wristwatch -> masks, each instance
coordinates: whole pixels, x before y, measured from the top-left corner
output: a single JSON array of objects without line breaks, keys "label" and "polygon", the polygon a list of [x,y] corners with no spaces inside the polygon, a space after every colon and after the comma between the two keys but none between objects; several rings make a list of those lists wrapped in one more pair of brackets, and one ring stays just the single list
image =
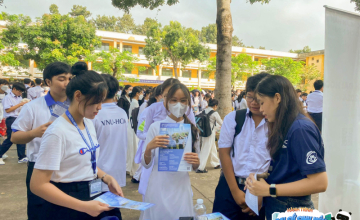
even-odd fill
[{"label": "wristwatch", "polygon": [[270,191],[270,196],[272,197],[276,197],[276,185],[275,184],[271,184],[269,189]]}]

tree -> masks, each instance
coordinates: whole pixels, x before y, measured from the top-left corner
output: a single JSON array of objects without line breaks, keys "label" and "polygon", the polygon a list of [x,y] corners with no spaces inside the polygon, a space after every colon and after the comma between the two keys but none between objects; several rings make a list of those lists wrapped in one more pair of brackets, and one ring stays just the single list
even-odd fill
[{"label": "tree", "polygon": [[309,46],[306,46],[302,49],[296,50],[292,50],[292,49],[288,52],[292,53],[299,53],[297,54],[307,53],[311,52],[311,48]]},{"label": "tree", "polygon": [[96,29],[100,30],[117,32],[130,33],[134,30],[136,26],[134,20],[130,14],[124,14],[123,17],[108,16],[102,15],[104,16],[97,15],[96,19],[92,19],[91,24],[95,25]]},{"label": "tree", "polygon": [[266,71],[271,74],[276,75],[280,75],[285,77],[289,79],[289,80],[293,85],[297,85],[301,82],[303,74],[304,68],[304,62],[302,61],[294,61],[293,59],[289,58],[276,58],[268,60],[264,59],[262,60],[262,64],[266,67]]},{"label": "tree", "polygon": [[[52,14],[44,14],[35,24],[26,26],[22,29],[16,27],[17,23],[11,23],[7,25],[8,30],[18,30],[13,32],[14,36],[19,35],[23,42],[27,44],[27,48],[23,49],[19,49],[20,53],[27,59],[31,59],[35,61],[39,69],[43,69],[48,64],[55,61],[61,61],[73,64],[92,52],[101,43],[100,38],[95,35],[95,27],[87,22],[83,16],[75,17],[71,17],[68,15],[62,15],[56,13]],[[2,35],[3,42],[12,43],[17,43],[19,38],[17,36],[15,40],[4,31]]]},{"label": "tree", "polygon": [[119,52],[121,51],[116,48],[110,48],[110,50],[108,51],[102,51],[98,53],[94,54],[89,54],[85,59],[85,61],[90,62],[92,62],[93,68],[95,70],[100,71],[103,73],[107,73],[119,79],[124,79],[123,75],[122,74],[126,72],[126,70],[132,71],[135,67],[134,61],[135,62],[139,60],[139,59],[127,51]]},{"label": "tree", "polygon": [[174,21],[170,21],[170,25],[166,25],[162,30],[160,26],[153,26],[149,32],[145,40],[147,44],[145,45],[144,52],[150,64],[153,68],[158,65],[165,61],[172,61],[174,69],[175,77],[178,78],[177,68],[178,68],[180,63],[184,67],[192,61],[196,59],[201,61],[199,62],[205,61],[208,57],[210,52],[209,49],[200,44],[199,40],[195,35],[188,31],[178,22]]},{"label": "tree", "polygon": [[138,5],[142,7],[151,9],[152,10],[161,6],[165,4],[170,6],[175,4],[179,2],[179,0],[166,0],[166,3],[165,2],[165,0],[151,0],[153,1],[145,0],[112,0],[112,2],[113,6],[123,10],[128,13],[129,13],[130,9]]},{"label": "tree", "polygon": [[21,40],[23,35],[26,28],[30,23],[31,22],[31,18],[29,16],[25,16],[21,14],[19,15],[10,15],[6,14],[4,17],[7,22],[6,29],[5,28],[1,34],[3,43],[3,44],[8,47],[15,48]]},{"label": "tree", "polygon": [[261,49],[265,50],[266,48],[262,46],[258,46],[260,47],[257,49]]},{"label": "tree", "polygon": [[356,11],[360,11],[360,0],[352,0],[349,2],[353,3],[354,2],[356,7],[355,8]]},{"label": "tree", "polygon": [[150,29],[152,26],[156,25],[160,25],[161,28],[161,24],[155,19],[149,18],[147,18],[143,21],[145,22],[141,25],[136,26],[134,30],[133,29],[133,34],[143,35],[147,35],[147,33]]},{"label": "tree", "polygon": [[1,39],[0,40],[0,72],[3,73],[4,67],[7,66],[19,66],[19,61],[15,59],[14,53],[3,45]]},{"label": "tree", "polygon": [[245,47],[246,47],[244,43],[243,44],[242,40],[240,40],[235,34],[232,38],[232,46]]},{"label": "tree", "polygon": [[303,71],[301,76],[302,80],[302,82],[297,85],[297,88],[301,89],[303,91],[307,91],[307,88],[313,85],[310,85],[313,80],[318,79],[321,77],[321,73],[317,68],[316,66],[312,65],[308,66],[303,66]]},{"label": "tree", "polygon": [[73,5],[73,8],[72,8],[70,13],[69,14],[74,17],[80,16],[80,15],[84,16],[85,20],[86,19],[91,16],[91,14],[88,10],[87,12],[87,8],[83,6],[77,5]]},{"label": "tree", "polygon": [[49,8],[51,14],[59,14],[58,6],[55,4],[51,4]]},{"label": "tree", "polygon": [[214,44],[216,44],[217,33],[217,29],[216,24],[209,24],[208,26],[204,27],[202,27],[200,36],[200,40],[203,42]]}]

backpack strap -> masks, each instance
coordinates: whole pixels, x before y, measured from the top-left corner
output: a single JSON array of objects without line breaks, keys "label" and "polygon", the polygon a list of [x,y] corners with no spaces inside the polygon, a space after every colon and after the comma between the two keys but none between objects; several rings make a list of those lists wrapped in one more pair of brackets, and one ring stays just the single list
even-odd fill
[{"label": "backpack strap", "polygon": [[[213,110],[211,110],[207,115],[210,121],[210,118],[210,116],[216,111]],[[216,119],[212,129],[210,130],[213,130],[216,124]],[[209,120],[209,124],[210,122]],[[205,113],[205,110],[204,111]]]},{"label": "backpack strap", "polygon": [[243,110],[238,110],[237,109],[235,118],[236,124],[234,138],[232,146],[232,150],[233,154],[232,153],[233,158],[235,156],[234,151],[235,138],[241,131],[245,121],[246,117],[247,109],[241,109]]}]

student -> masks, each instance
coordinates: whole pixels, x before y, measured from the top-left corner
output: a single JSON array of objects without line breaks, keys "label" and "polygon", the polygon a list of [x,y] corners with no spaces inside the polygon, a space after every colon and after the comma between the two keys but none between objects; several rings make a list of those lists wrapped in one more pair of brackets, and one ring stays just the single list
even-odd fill
[{"label": "student", "polygon": [[28,219],[31,220],[40,219],[41,210],[44,200],[32,193],[30,189],[30,181],[35,163],[38,156],[40,146],[42,137],[45,131],[51,123],[50,119],[52,115],[58,117],[60,113],[55,114],[53,109],[58,107],[60,104],[64,113],[69,105],[65,91],[66,87],[69,82],[72,75],[70,72],[70,66],[61,62],[55,62],[46,66],[43,73],[43,77],[46,84],[50,86],[52,92],[47,95],[39,98],[23,106],[23,107],[18,117],[12,125],[13,135],[12,133],[11,141],[16,144],[27,144],[28,160],[29,158],[26,180],[27,194],[28,204],[27,209]]},{"label": "student", "polygon": [[232,93],[231,97],[232,103],[232,110],[236,110],[236,106],[235,103],[236,99],[235,98],[235,94]]},{"label": "student", "polygon": [[141,157],[143,149],[144,144],[146,139],[146,132],[144,132],[145,120],[148,108],[149,107],[153,104],[160,101],[162,99],[161,90],[161,85],[158,85],[154,90],[151,95],[148,102],[143,104],[142,106],[146,103],[146,107],[141,113],[139,112],[138,122],[138,126],[137,130],[136,135],[139,139],[138,148],[134,158],[135,163],[139,164],[139,168],[138,169],[135,173],[133,178],[140,181],[138,192],[143,195],[143,201],[144,199],[145,193],[147,185],[148,179],[151,173],[151,169],[145,169],[141,164]]},{"label": "student", "polygon": [[308,95],[307,100],[308,107],[307,110],[317,126],[319,129],[321,133],[322,129],[322,122],[323,102],[323,88],[324,84],[322,80],[318,80],[314,82],[314,85],[315,91]]},{"label": "student", "polygon": [[[110,191],[118,195],[123,196],[121,188],[113,177],[107,174],[96,166],[100,150],[96,135],[95,129],[90,119],[93,119],[101,109],[101,102],[105,99],[107,92],[107,85],[103,78],[97,73],[93,71],[80,70],[78,67],[78,71],[73,72],[74,76],[66,87],[66,95],[70,101],[70,105],[67,111],[53,122],[47,129],[42,138],[39,152],[30,183],[30,188],[32,192],[47,201],[43,204],[42,219],[75,219],[79,220],[96,219],[101,219],[100,214],[105,215],[109,215],[103,211],[110,211],[110,208],[105,204],[94,200],[97,191],[101,192],[101,188],[97,187],[101,180],[108,185]],[[112,209],[111,215],[119,216],[119,209]]]},{"label": "student", "polygon": [[190,93],[184,84],[174,84],[168,91],[165,102],[166,108],[169,114],[164,120],[158,121],[151,125],[146,137],[145,146],[142,157],[142,165],[148,169],[152,167],[152,163],[154,163],[145,196],[145,201],[156,205],[142,212],[140,219],[177,219],[181,216],[193,216],[193,203],[191,185],[189,175],[187,172],[159,172],[158,167],[159,147],[166,147],[165,145],[169,143],[167,135],[159,135],[160,127],[160,123],[182,123],[191,124],[192,146],[193,153],[186,153],[184,157],[184,160],[191,164],[195,171],[198,167],[200,162],[197,153],[194,153],[199,151],[198,131],[196,127],[188,118],[186,114],[191,105]]},{"label": "student", "polygon": [[31,81],[32,83],[31,79],[27,78],[25,78],[24,81],[25,90],[22,94],[22,98],[26,98],[30,99],[27,93],[27,92],[31,87]]},{"label": "student", "polygon": [[[158,96],[159,99],[162,98],[161,95],[161,85],[159,85],[153,89],[149,94],[149,97],[147,101],[145,100],[143,104],[140,106],[139,113],[139,118],[140,116],[145,109],[146,107],[150,106],[149,103],[149,102],[152,96],[153,103],[156,102]],[[146,98],[147,94],[145,97]]]},{"label": "student", "polygon": [[[233,111],[225,117],[221,128],[220,137],[218,142],[220,159],[222,168],[222,172],[217,186],[215,192],[215,196],[213,212],[220,212],[230,219],[259,220],[264,220],[264,209],[260,209],[260,216],[256,216],[245,203],[245,193],[244,189],[245,179],[252,173],[259,171],[259,173],[267,172],[270,162],[270,154],[266,147],[268,129],[266,121],[260,110],[260,106],[256,101],[254,92],[258,83],[269,74],[265,73],[259,73],[259,74],[249,77],[246,84],[246,98],[248,109],[241,111],[245,113],[244,118],[244,123],[240,133],[235,136],[237,123],[236,120],[237,111]],[[260,197],[259,201],[260,205],[262,201]]]},{"label": "student", "polygon": [[210,162],[211,166],[215,169],[220,169],[220,162],[218,156],[217,147],[216,149],[215,139],[217,128],[217,126],[221,126],[223,122],[220,116],[216,111],[218,107],[218,100],[210,98],[208,106],[205,110],[205,114],[210,114],[211,111],[212,112],[210,116],[210,127],[212,130],[211,136],[207,137],[202,137],[202,142],[201,140],[202,145],[200,154],[199,155],[201,164],[196,172],[199,173],[205,173],[209,172],[205,168],[209,156],[210,154]]},{"label": "student", "polygon": [[[9,89],[9,83],[8,81],[4,79],[0,79],[0,134],[2,137],[6,136],[6,126],[3,111],[3,100],[7,94],[7,92]],[[3,159],[5,159],[8,157],[5,153],[3,156]]]},{"label": "student", "polygon": [[306,113],[307,111],[307,96],[308,94],[307,93],[303,93],[301,96],[302,100],[303,108]]},{"label": "student", "polygon": [[324,148],[320,131],[312,121],[304,113],[292,84],[284,76],[271,75],[262,80],[258,85],[256,89],[256,97],[260,105],[260,110],[267,119],[269,127],[269,134],[267,147],[270,151],[271,157],[271,163],[269,171],[269,176],[266,180],[262,179],[258,182],[254,177],[253,171],[246,181],[246,188],[253,194],[260,197],[264,197],[264,204],[267,219],[271,219],[273,212],[284,212],[290,207],[299,207],[314,208],[311,198],[311,194],[323,192],[326,190],[328,183],[324,158]]},{"label": "student", "polygon": [[128,139],[127,144],[127,152],[126,165],[126,169],[132,177],[131,181],[134,183],[138,183],[139,180],[134,178],[135,173],[137,170],[139,165],[134,162],[134,158],[137,150],[138,144],[138,138],[137,138],[133,128],[132,127],[132,110],[139,107],[138,99],[142,92],[142,88],[137,86],[132,88],[132,93],[128,94],[131,100],[131,104],[129,110],[129,122],[127,128]]},{"label": "student", "polygon": [[303,102],[301,101],[303,101],[301,97],[302,91],[300,89],[296,89],[296,91],[299,101]]},{"label": "student", "polygon": [[[11,127],[14,122],[19,115],[21,107],[27,103],[26,101],[23,101],[21,95],[26,90],[24,85],[17,82],[13,84],[13,88],[11,92],[4,97],[3,102],[3,116],[4,116],[7,129],[6,131],[7,137],[0,147],[0,165],[4,165],[5,163],[2,158],[5,153],[9,150],[13,143],[11,141],[12,130]],[[25,153],[26,144],[17,144],[18,163],[27,163],[28,159]]]},{"label": "student", "polygon": [[206,109],[208,107],[208,103],[211,98],[211,95],[210,94],[206,94],[204,97],[204,98],[201,104],[201,109]]},{"label": "student", "polygon": [[235,110],[238,110],[247,109],[247,104],[245,98],[246,94],[244,91],[242,92],[238,95],[236,102],[235,100]]},{"label": "student", "polygon": [[148,102],[148,101],[153,90],[154,89],[148,89],[144,91],[144,95],[139,97],[139,106],[143,105],[144,103]]},{"label": "student", "polygon": [[195,115],[201,114],[199,113],[202,111],[201,107],[202,97],[200,95],[199,90],[193,90],[192,92],[193,96],[191,101],[191,105],[193,109]]},{"label": "student", "polygon": [[28,92],[28,98],[31,100],[33,100],[37,98],[41,97],[41,95],[43,91],[42,87],[41,89],[42,80],[38,78],[35,79],[36,86],[29,89]]},{"label": "student", "polygon": [[131,100],[129,96],[131,93],[133,89],[134,88],[130,85],[126,85],[122,93],[121,92],[121,96],[117,103],[117,104],[120,108],[124,109],[127,114],[128,118],[130,117],[131,113],[130,111],[129,113],[130,103],[131,105]]},{"label": "student", "polygon": [[[96,115],[93,121],[97,135],[97,139],[101,147],[98,162],[98,167],[104,172],[114,177],[121,187],[126,187],[126,166],[127,144],[127,127],[128,121],[126,113],[123,109],[117,106],[115,100],[115,96],[119,88],[118,80],[114,77],[108,74],[101,74],[108,86],[108,92],[105,100],[102,104],[98,115]],[[102,192],[110,191],[108,187],[105,183],[102,183]]]}]

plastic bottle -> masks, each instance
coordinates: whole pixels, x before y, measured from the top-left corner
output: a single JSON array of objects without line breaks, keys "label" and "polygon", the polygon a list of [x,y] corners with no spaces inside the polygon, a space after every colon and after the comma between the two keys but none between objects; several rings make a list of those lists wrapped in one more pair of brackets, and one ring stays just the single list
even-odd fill
[{"label": "plastic bottle", "polygon": [[206,213],[206,208],[204,204],[203,203],[203,199],[197,199],[197,203],[194,207],[195,216],[195,220],[199,220],[208,219],[205,217],[200,217],[201,215],[205,215]]}]

